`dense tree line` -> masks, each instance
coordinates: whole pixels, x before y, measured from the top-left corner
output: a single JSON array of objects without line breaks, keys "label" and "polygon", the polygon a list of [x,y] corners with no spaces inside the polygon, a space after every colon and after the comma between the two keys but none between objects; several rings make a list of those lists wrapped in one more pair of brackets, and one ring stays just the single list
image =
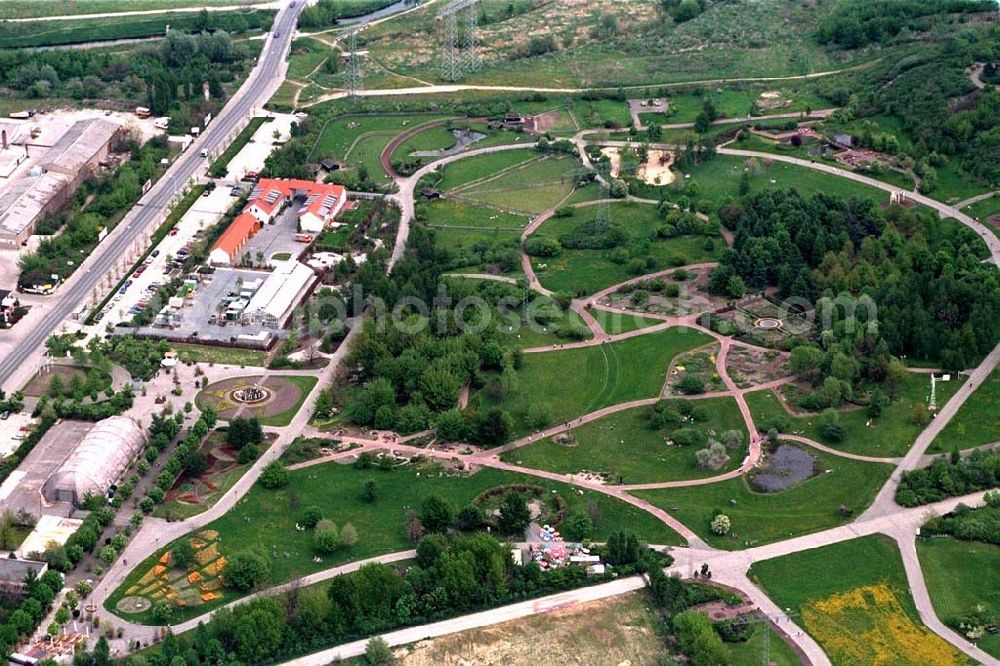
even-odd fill
[{"label": "dense tree line", "polygon": [[[325,589],[293,590],[281,596],[259,598],[237,606],[217,610],[209,622],[182,636],[168,635],[157,650],[130,657],[131,666],[197,666],[221,663],[272,663],[308,652],[401,627],[423,624],[456,615],[581,586],[587,582],[584,568],[571,566],[543,572],[535,562],[517,567],[511,558],[509,546],[484,533],[465,535],[428,535],[418,543],[416,562],[404,568],[375,563],[365,565],[355,572],[334,577]],[[101,665],[102,653],[78,655],[76,665]],[[661,557],[650,559],[661,567],[670,561]]]},{"label": "dense tree line", "polygon": [[996,12],[996,3],[988,0],[840,0],[828,16],[821,20],[815,31],[815,38],[822,44],[832,44],[851,49],[871,44],[887,44],[903,32],[928,31],[947,14],[968,14]]},{"label": "dense tree line", "polygon": [[986,506],[974,509],[964,504],[959,505],[955,510],[945,515],[933,518],[921,528],[921,535],[927,536],[937,534],[946,534],[962,540],[978,541],[1000,545],[1000,492],[990,492],[985,495]]},{"label": "dense tree line", "polygon": [[948,498],[1000,487],[1000,451],[994,450],[989,451],[977,450],[965,458],[954,454],[949,458],[940,457],[934,460],[929,467],[904,473],[896,492],[895,501],[902,506],[909,507],[932,503]]},{"label": "dense tree line", "polygon": [[6,659],[11,653],[18,642],[30,636],[36,627],[46,615],[51,607],[57,593],[61,591],[63,586],[63,576],[55,571],[49,571],[39,577],[31,577],[28,582],[26,596],[16,604],[0,603],[0,656]]},{"label": "dense tree line", "polygon": [[[734,274],[754,290],[777,284],[782,296],[802,297],[817,306],[817,321],[830,320],[830,329],[821,332],[824,348],[838,343],[844,353],[857,359],[859,374],[880,382],[885,377],[891,354],[939,360],[949,369],[963,369],[992,348],[1000,334],[1000,289],[995,270],[983,262],[985,247],[975,233],[953,222],[941,221],[926,213],[894,207],[884,213],[869,200],[846,200],[821,194],[806,199],[793,190],[771,190],[754,194],[721,210],[724,224],[735,230],[735,242],[710,277],[710,290],[724,294]],[[864,297],[870,298],[876,307],[865,306]],[[847,303],[838,298],[842,293],[851,296]]]}]

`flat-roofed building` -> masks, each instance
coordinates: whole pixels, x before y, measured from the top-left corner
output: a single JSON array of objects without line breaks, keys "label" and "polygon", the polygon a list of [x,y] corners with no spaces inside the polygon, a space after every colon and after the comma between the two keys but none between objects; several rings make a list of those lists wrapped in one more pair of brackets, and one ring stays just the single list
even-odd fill
[{"label": "flat-roofed building", "polygon": [[74,189],[94,174],[101,162],[107,160],[112,150],[123,144],[128,132],[124,126],[99,118],[77,121],[60,137],[36,164],[47,171],[65,174],[71,178],[71,185]]},{"label": "flat-roofed building", "polygon": [[282,328],[290,318],[295,306],[306,296],[319,279],[312,269],[294,260],[289,260],[276,263],[275,268],[250,300],[243,314],[253,322],[272,329]]},{"label": "flat-roofed building", "polygon": [[39,175],[19,177],[4,191],[0,194],[0,247],[15,248],[24,243],[34,232],[37,222],[46,215],[55,211],[66,202],[72,193],[71,178],[61,173],[47,172]]}]

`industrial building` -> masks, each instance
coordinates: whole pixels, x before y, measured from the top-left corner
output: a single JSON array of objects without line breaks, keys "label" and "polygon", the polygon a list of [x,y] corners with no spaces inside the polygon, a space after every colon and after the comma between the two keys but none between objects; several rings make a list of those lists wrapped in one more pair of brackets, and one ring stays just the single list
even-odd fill
[{"label": "industrial building", "polygon": [[78,506],[87,494],[104,495],[119,478],[133,459],[141,452],[145,439],[142,429],[130,417],[114,416],[96,423],[75,446],[70,454],[45,482],[42,489],[43,496],[47,502],[67,502]]},{"label": "industrial building", "polygon": [[290,318],[296,304],[302,300],[316,284],[318,278],[312,269],[294,260],[279,263],[253,295],[244,310],[244,317],[248,317],[253,322],[271,329],[281,329]]},{"label": "industrial building", "polygon": [[26,133],[24,124],[0,121],[0,178],[8,178],[28,156],[27,148],[24,144]]},{"label": "industrial building", "polygon": [[[66,203],[82,183],[93,175],[100,164],[123,143],[128,133],[125,127],[103,119],[90,119],[76,122],[62,135],[32,168],[28,174],[15,179],[0,195],[0,248],[16,248],[24,243],[34,232],[37,222]],[[4,132],[14,133],[15,129],[4,127],[0,129],[0,145]]]},{"label": "industrial building", "polygon": [[83,182],[93,175],[102,162],[107,160],[112,151],[122,147],[129,132],[124,126],[100,118],[93,118],[75,122],[56,142],[36,164],[45,171],[63,174],[71,178],[71,186],[74,190]]}]

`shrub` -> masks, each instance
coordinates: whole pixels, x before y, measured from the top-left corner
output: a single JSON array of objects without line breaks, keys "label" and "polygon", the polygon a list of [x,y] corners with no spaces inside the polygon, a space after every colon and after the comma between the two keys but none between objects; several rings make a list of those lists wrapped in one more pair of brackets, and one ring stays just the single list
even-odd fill
[{"label": "shrub", "polygon": [[287,485],[289,478],[289,474],[283,463],[276,459],[267,465],[262,472],[259,481],[264,488],[271,489],[276,489],[281,488]]}]

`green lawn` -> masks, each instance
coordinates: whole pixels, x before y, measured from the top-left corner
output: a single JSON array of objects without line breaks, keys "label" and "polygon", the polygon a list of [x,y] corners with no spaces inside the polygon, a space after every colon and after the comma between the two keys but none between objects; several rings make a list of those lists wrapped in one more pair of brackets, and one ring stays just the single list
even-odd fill
[{"label": "green lawn", "polygon": [[[642,274],[670,267],[716,259],[724,244],[721,239],[698,236],[685,236],[663,239],[656,236],[656,231],[662,224],[662,218],[655,205],[622,202],[610,204],[610,213],[613,221],[623,227],[632,238],[624,247],[629,252],[629,258],[652,258],[653,268],[642,267]],[[580,295],[590,294],[635,277],[629,270],[629,261],[617,262],[613,260],[614,249],[603,250],[583,249],[564,249],[556,257],[532,258],[535,272],[543,286],[554,291]],[[572,217],[548,219],[535,233],[558,238],[597,216],[600,206],[589,206],[577,209]],[[713,240],[712,249],[707,249],[706,240]]]},{"label": "green lawn", "polygon": [[[957,650],[922,625],[911,597],[899,552],[895,542],[883,535],[873,535],[755,563],[748,574],[782,608],[790,609],[797,624],[804,627],[825,649],[834,664],[950,664],[969,663]],[[885,590],[891,592],[894,600],[881,595]],[[863,594],[856,592],[859,588],[874,588]]]},{"label": "green lawn", "polygon": [[[572,430],[576,445],[566,446],[547,439],[520,448],[503,455],[504,460],[521,466],[562,473],[574,473],[583,471],[602,472],[627,484],[709,477],[738,467],[745,455],[745,449],[732,451],[727,465],[721,470],[705,470],[697,468],[696,447],[667,446],[669,432],[650,429],[647,425],[650,408],[637,408],[610,415]],[[734,398],[717,398],[697,402],[709,415],[708,421],[696,424],[696,428],[709,433],[735,429],[743,432],[746,441],[746,430]]]},{"label": "green lawn", "polygon": [[[806,197],[821,192],[835,196],[846,197],[867,197],[878,200],[887,199],[888,195],[880,190],[838,176],[828,175],[814,169],[774,161],[769,167],[757,160],[760,165],[751,176],[751,192],[768,188],[795,188]],[[690,178],[680,177],[671,188],[681,192],[692,183],[697,183],[699,192],[695,198],[717,203],[728,197],[738,197],[740,180],[748,158],[720,155],[689,170]]]},{"label": "green lawn", "polygon": [[188,361],[199,363],[261,367],[265,366],[266,353],[262,351],[182,343],[174,343],[170,347],[178,353],[178,357],[183,363]]},{"label": "green lawn", "polygon": [[[75,44],[123,39],[140,39],[150,37],[162,37],[168,24],[173,29],[193,32],[197,30],[201,19],[198,11],[121,16],[111,19],[100,17],[84,17],[71,20],[40,20],[21,23],[0,23],[0,48],[24,48]],[[210,19],[214,25],[225,26],[237,13],[243,17],[250,28],[261,27],[269,29],[274,17],[274,11],[251,9],[247,11],[212,12]],[[75,14],[74,10],[67,10],[66,14]],[[0,3],[2,8],[7,3]]]},{"label": "green lawn", "polygon": [[[666,510],[697,533],[713,546],[730,550],[777,541],[843,524],[852,519],[839,513],[841,503],[859,513],[868,505],[891,472],[890,465],[859,462],[822,453],[805,447],[817,460],[818,475],[787,490],[775,493],[753,492],[743,477],[703,486],[640,491],[635,494]],[[726,537],[712,534],[709,527],[716,509],[721,509],[732,520],[732,531]]]},{"label": "green lawn", "polygon": [[441,119],[446,116],[429,114],[414,114],[412,115],[350,115],[334,118],[326,122],[310,154],[309,160],[317,160],[329,157],[336,159],[345,159],[347,152],[357,138],[372,132],[384,133],[391,138],[417,125],[434,120]]},{"label": "green lawn", "polygon": [[[804,417],[792,417],[771,391],[755,391],[746,395],[746,400],[759,426],[765,429],[774,419],[786,419],[791,431],[848,452],[879,457],[895,457],[904,455],[923,428],[913,423],[911,417],[914,407],[918,404],[926,405],[929,398],[929,375],[921,373],[908,373],[905,381],[890,406],[886,407],[870,428],[866,426],[868,419],[865,408],[855,409],[840,412],[840,422],[847,432],[841,443],[829,442],[822,437],[820,430],[821,416],[815,413]],[[960,383],[954,379],[949,382],[937,382],[937,400],[939,410],[957,390]]]},{"label": "green lawn", "polygon": [[732,655],[731,666],[760,666],[764,652],[765,633],[767,631],[769,663],[773,666],[801,666],[801,660],[784,639],[768,626],[757,624],[749,640],[735,643],[726,643]]},{"label": "green lawn", "polygon": [[495,395],[487,387],[476,392],[473,397],[487,406],[497,405],[513,413],[519,432],[526,433],[532,429],[528,422],[529,413],[533,413],[535,425],[544,420],[547,424],[562,422],[604,407],[637,399],[655,397],[659,394],[670,361],[676,354],[710,342],[709,336],[688,329],[677,328],[641,336],[603,345],[525,355],[522,368],[518,372],[519,388],[515,393],[502,398]]},{"label": "green lawn", "polygon": [[1000,441],[1000,369],[995,369],[986,380],[975,389],[951,420],[933,441],[930,447],[929,452],[949,452],[956,448],[963,450],[994,442]]},{"label": "green lawn", "polygon": [[978,218],[982,221],[993,215],[1000,214],[1000,195],[996,195],[987,199],[966,207],[963,212],[971,216]]},{"label": "green lawn", "polygon": [[592,308],[587,310],[608,334],[617,334],[629,332],[656,325],[662,323],[662,321],[638,315],[615,312],[611,312],[602,309]]},{"label": "green lawn", "polygon": [[[948,538],[917,539],[918,555],[935,611],[940,619],[947,623],[953,618],[974,613],[977,606],[982,604],[991,614],[1000,615],[1000,546],[979,542]],[[987,634],[977,645],[995,657],[1000,658],[1000,634]]]},{"label": "green lawn", "polygon": [[958,165],[950,162],[937,168],[938,180],[938,186],[928,195],[933,198],[948,203],[954,203],[991,190],[991,189],[976,182],[975,178]]},{"label": "green lawn", "polygon": [[427,214],[427,224],[434,227],[452,227],[470,230],[481,230],[486,233],[494,230],[519,232],[527,225],[530,220],[527,216],[514,214],[491,208],[483,207],[461,201],[447,199],[430,202],[425,207]]},{"label": "green lawn", "polygon": [[475,185],[451,190],[451,194],[507,210],[514,210],[534,215],[539,214],[554,207],[571,194],[574,188],[573,172],[579,170],[579,163],[575,158],[567,156],[555,156],[529,162]]},{"label": "green lawn", "polygon": [[[234,6],[233,0],[5,0],[0,6],[0,19],[37,18],[61,15],[74,15],[134,11],[148,11],[162,9],[171,9],[191,7],[196,8],[211,6]],[[240,5],[262,4],[268,0],[241,0]]]},{"label": "green lawn", "polygon": [[438,187],[443,190],[448,190],[477,181],[495,176],[502,170],[512,168],[528,161],[537,159],[540,155],[536,151],[527,149],[513,149],[494,153],[474,156],[462,159],[445,166],[441,172],[442,178]]},{"label": "green lawn", "polygon": [[[567,503],[568,511],[585,508],[592,502],[599,516],[594,533],[595,539],[604,539],[624,525],[651,544],[679,544],[684,542],[678,535],[649,514],[601,493],[585,490],[580,493],[568,485],[487,468],[467,476],[445,476],[438,473],[438,466],[405,467],[391,473],[375,469],[357,470],[353,466],[328,463],[291,472],[289,486],[280,490],[267,490],[257,485],[231,510],[204,528],[219,531],[219,550],[226,557],[248,548],[259,548],[267,553],[271,562],[270,583],[275,584],[350,561],[413,548],[406,535],[406,512],[419,506],[425,497],[435,493],[461,507],[485,490],[515,483],[525,483],[556,491]],[[355,546],[315,562],[311,531],[297,531],[295,527],[306,507],[320,506],[326,517],[341,525],[350,522],[358,528],[361,537]],[[162,548],[138,565],[106,602],[105,607],[111,610],[124,593],[156,560],[166,548]],[[226,589],[222,599],[175,613],[174,623],[192,617],[242,596],[235,591]],[[378,497],[374,504],[361,500],[361,487],[369,480],[376,481]],[[151,621],[142,614],[129,616],[134,621]]]}]

